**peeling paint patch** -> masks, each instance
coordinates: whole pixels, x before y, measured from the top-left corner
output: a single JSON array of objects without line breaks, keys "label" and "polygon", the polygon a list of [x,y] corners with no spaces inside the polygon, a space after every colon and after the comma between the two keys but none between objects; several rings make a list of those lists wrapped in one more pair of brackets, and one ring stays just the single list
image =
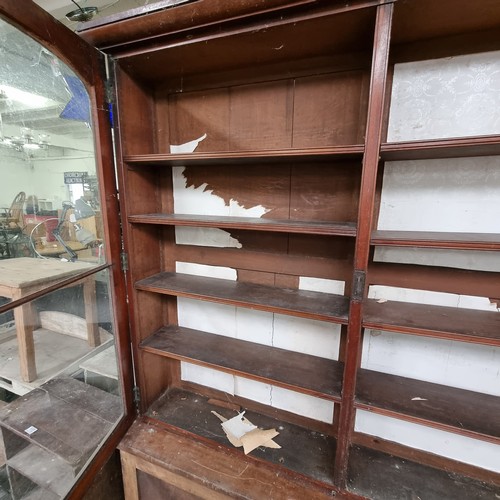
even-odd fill
[{"label": "peeling paint patch", "polygon": [[216,215],[250,217],[260,217],[270,210],[260,205],[246,208],[237,201],[231,198],[227,203],[222,197],[215,194],[213,189],[208,189],[208,184],[204,183],[196,187],[193,185],[188,186],[186,177],[184,176],[185,167],[173,167],[173,174],[174,198],[174,207],[175,213],[206,215]]},{"label": "peeling paint patch", "polygon": [[179,227],[178,225],[175,230],[176,243],[180,245],[189,245],[213,247],[224,248],[242,248],[242,244],[237,239],[232,237],[228,232],[220,229],[214,228]]},{"label": "peeling paint patch", "polygon": [[[174,211],[177,214],[250,217],[261,217],[270,210],[260,205],[247,208],[232,198],[226,202],[222,197],[215,194],[213,189],[209,189],[206,182],[196,186],[192,184],[188,185],[187,179],[184,174],[185,167],[173,167]],[[210,228],[196,228],[176,227],[176,243],[203,246],[241,248],[241,243],[227,232],[220,229]]]}]

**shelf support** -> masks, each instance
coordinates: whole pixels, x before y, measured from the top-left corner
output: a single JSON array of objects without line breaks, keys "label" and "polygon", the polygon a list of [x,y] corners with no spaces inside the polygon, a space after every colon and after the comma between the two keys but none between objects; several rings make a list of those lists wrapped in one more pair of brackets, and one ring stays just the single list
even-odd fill
[{"label": "shelf support", "polygon": [[[344,489],[347,483],[348,462],[356,412],[354,406],[357,373],[361,354],[363,299],[365,291],[364,278],[368,264],[378,166],[384,118],[384,101],[386,92],[388,63],[392,17],[393,13],[393,2],[378,6],[375,29],[369,101],[359,207],[357,237],[354,261],[353,294],[351,298],[342,393],[342,402],[339,416],[338,435],[334,475],[334,483]],[[362,285],[363,289],[357,290]]]}]

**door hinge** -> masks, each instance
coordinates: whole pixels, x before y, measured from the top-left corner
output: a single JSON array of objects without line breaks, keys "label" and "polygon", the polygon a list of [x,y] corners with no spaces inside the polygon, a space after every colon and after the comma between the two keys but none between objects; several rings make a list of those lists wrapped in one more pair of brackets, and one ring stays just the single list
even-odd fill
[{"label": "door hinge", "polygon": [[134,386],[133,389],[133,400],[135,405],[138,410],[139,408],[140,402],[141,400],[140,389],[138,386]]},{"label": "door hinge", "polygon": [[108,78],[105,82],[106,102],[109,104],[113,104],[115,101],[115,96],[114,81],[110,78]]},{"label": "door hinge", "polygon": [[353,301],[363,301],[366,279],[366,272],[361,270],[355,270],[353,278],[352,297]]},{"label": "door hinge", "polygon": [[121,252],[120,256],[121,260],[121,267],[122,271],[128,271],[128,254],[125,252]]}]

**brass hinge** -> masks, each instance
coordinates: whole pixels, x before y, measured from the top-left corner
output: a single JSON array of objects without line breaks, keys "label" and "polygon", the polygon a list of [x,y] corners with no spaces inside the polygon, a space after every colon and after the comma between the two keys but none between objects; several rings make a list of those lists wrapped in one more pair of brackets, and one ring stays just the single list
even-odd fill
[{"label": "brass hinge", "polygon": [[352,298],[355,301],[359,301],[359,302],[363,300],[366,280],[366,272],[361,270],[355,270],[353,275]]},{"label": "brass hinge", "polygon": [[138,386],[134,386],[133,389],[133,400],[135,405],[138,410],[139,408],[140,402],[141,400],[140,389]]},{"label": "brass hinge", "polygon": [[121,260],[121,268],[123,272],[128,271],[128,254],[125,252],[121,252],[120,256]]}]

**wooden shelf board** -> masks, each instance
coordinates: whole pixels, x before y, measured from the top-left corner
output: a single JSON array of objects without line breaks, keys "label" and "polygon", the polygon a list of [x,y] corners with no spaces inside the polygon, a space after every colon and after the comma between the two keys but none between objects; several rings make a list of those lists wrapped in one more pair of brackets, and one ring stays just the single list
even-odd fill
[{"label": "wooden shelf board", "polygon": [[139,281],[135,284],[136,289],[157,293],[190,298],[296,316],[337,323],[346,324],[348,315],[349,301],[348,297],[318,292],[290,289],[285,289],[249,283],[175,273],[163,272]]},{"label": "wooden shelf board", "polygon": [[500,154],[500,136],[496,135],[486,136],[470,137],[443,139],[384,143],[381,146],[381,159],[388,161],[409,160],[432,159],[466,157],[496,155]]},{"label": "wooden shelf board", "polygon": [[145,214],[143,215],[133,215],[128,217],[128,221],[132,223],[181,226],[208,227],[226,229],[237,229],[257,231],[282,232],[288,233],[303,234],[333,235],[354,237],[356,234],[356,224],[351,222],[332,222],[314,221],[282,220],[248,217],[172,214]]},{"label": "wooden shelf board", "polygon": [[451,307],[390,301],[382,303],[371,299],[365,302],[365,313],[363,324],[364,328],[377,329],[400,333],[405,333],[488,345],[500,346],[500,313],[489,311],[482,311]]},{"label": "wooden shelf board", "polygon": [[492,250],[496,251],[500,250],[500,234],[486,233],[462,233],[444,232],[410,231],[376,230],[372,232],[371,241],[371,245],[407,247],[414,247],[444,249],[479,250]]},{"label": "wooden shelf board", "polygon": [[[301,473],[328,484],[332,484],[333,468],[335,452],[335,439],[320,433],[247,410],[244,415],[255,425],[263,429],[270,429],[275,428],[280,434],[273,440],[280,445],[282,449],[258,448],[251,452],[249,456]],[[233,450],[237,453],[242,453],[241,448],[233,448],[227,439],[219,419],[210,412],[215,411],[228,419],[237,415],[236,411],[227,409],[209,403],[207,398],[198,394],[173,388],[167,391],[150,407],[146,415],[176,428],[184,430],[201,438]]]},{"label": "wooden shelf board", "polygon": [[420,423],[449,431],[500,444],[500,397],[413,379],[383,373],[365,369],[361,369],[358,374],[357,395],[355,405],[359,408]]},{"label": "wooden shelf board", "polygon": [[169,326],[161,329],[141,343],[141,348],[149,352],[211,368],[314,396],[334,401],[340,401],[341,384],[343,368],[341,363],[326,359],[218,335],[176,326]]},{"label": "wooden shelf board", "polygon": [[130,165],[184,166],[231,165],[243,165],[269,163],[288,163],[292,161],[303,162],[311,161],[318,162],[329,162],[347,159],[357,159],[361,161],[364,149],[363,145],[347,145],[328,148],[294,149],[252,151],[224,152],[216,152],[173,154],[164,153],[136,155],[124,155],[124,162]]},{"label": "wooden shelf board", "polygon": [[348,489],[353,493],[367,497],[374,500],[400,500],[404,498],[410,498],[430,500],[483,499],[500,497],[500,487],[467,477],[390,455],[381,451],[366,448],[354,444],[351,449],[348,473]]},{"label": "wooden shelf board", "polygon": [[22,475],[41,487],[44,490],[51,492],[61,498],[65,496],[73,484],[77,473],[71,466],[58,456],[50,453],[35,445],[29,445],[7,461],[8,466],[13,468]]}]

